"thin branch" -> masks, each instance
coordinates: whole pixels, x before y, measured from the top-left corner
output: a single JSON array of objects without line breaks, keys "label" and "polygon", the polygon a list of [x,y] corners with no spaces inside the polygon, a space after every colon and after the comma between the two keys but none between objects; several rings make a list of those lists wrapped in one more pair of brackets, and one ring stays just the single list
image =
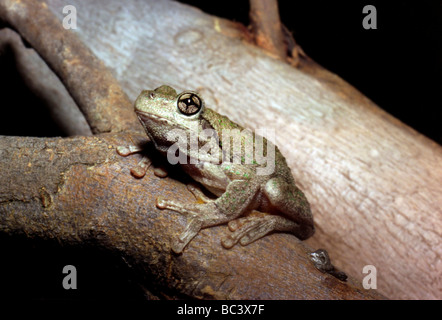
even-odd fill
[{"label": "thin branch", "polygon": [[250,0],[250,20],[255,39],[256,44],[267,51],[283,60],[285,60],[287,56],[287,51],[282,30],[278,9],[277,0]]},{"label": "thin branch", "polygon": [[142,132],[142,129],[134,113],[128,111],[132,109],[132,104],[118,83],[106,67],[81,41],[72,30],[65,30],[60,22],[52,13],[44,2],[41,3],[35,0],[20,1],[4,0],[0,2],[0,19],[18,31],[21,36],[26,39],[62,81],[88,121],[93,133],[116,132],[130,129]]},{"label": "thin branch", "polygon": [[0,29],[0,52],[6,47],[12,50],[17,67],[17,70],[29,89],[42,100],[50,112],[52,118],[57,125],[67,136],[76,135],[92,135],[92,132],[83,115],[63,85],[54,73],[49,69],[47,65],[35,51],[31,48],[26,48],[20,36],[14,31],[8,28]]}]

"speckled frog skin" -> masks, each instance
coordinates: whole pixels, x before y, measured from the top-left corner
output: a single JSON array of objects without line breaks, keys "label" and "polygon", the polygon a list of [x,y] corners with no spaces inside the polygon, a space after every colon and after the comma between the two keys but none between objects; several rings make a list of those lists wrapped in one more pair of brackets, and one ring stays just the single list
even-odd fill
[{"label": "speckled frog skin", "polygon": [[[175,152],[180,152],[186,162],[180,164],[186,173],[213,194],[216,198],[210,198],[204,195],[194,183],[187,187],[200,201],[192,204],[184,203],[169,199],[158,198],[156,204],[159,209],[168,209],[187,215],[187,224],[184,231],[172,240],[172,250],[180,254],[201,229],[228,223],[229,232],[221,242],[225,248],[231,248],[236,244],[247,245],[273,231],[292,233],[303,241],[314,233],[313,219],[308,201],[302,192],[296,187],[294,179],[284,157],[276,147],[263,137],[263,145],[274,149],[274,170],[266,174],[256,174],[264,165],[257,162],[244,163],[244,148],[238,153],[231,149],[226,154],[226,146],[222,147],[224,129],[244,129],[240,126],[205,106],[202,97],[196,92],[186,91],[179,94],[171,87],[164,85],[156,89],[142,91],[135,102],[135,111],[146,132],[158,151],[167,157],[172,147]],[[198,137],[198,150],[214,141],[216,145],[204,154],[197,153],[187,146],[177,147],[177,139],[170,134],[178,129],[188,137],[193,134]],[[257,140],[241,138],[241,146],[245,147],[247,143],[253,143]],[[200,131],[206,129],[213,134],[207,136],[201,135]],[[235,163],[234,158],[240,156],[241,163]]]}]

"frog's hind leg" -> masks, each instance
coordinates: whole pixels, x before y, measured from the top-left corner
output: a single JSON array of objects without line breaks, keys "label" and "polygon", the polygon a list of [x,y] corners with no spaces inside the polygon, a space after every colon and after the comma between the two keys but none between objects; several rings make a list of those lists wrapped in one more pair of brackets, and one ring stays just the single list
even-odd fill
[{"label": "frog's hind leg", "polygon": [[267,181],[262,191],[270,203],[272,208],[276,208],[281,214],[275,215],[264,213],[251,215],[234,220],[229,222],[229,228],[232,233],[227,238],[222,241],[223,247],[230,248],[238,242],[242,245],[246,245],[255,241],[269,233],[276,231],[281,232],[288,232],[293,234],[302,240],[307,238],[312,235],[314,231],[313,222],[308,202],[303,193],[291,184],[277,177]]},{"label": "frog's hind leg", "polygon": [[[230,183],[225,193],[215,200],[212,200],[207,197],[202,197],[207,203],[182,203],[172,200],[157,198],[156,204],[159,209],[169,209],[187,215],[187,224],[183,233],[176,239],[172,243],[172,250],[176,253],[181,253],[185,247],[198,233],[201,229],[225,223],[238,217],[248,210],[254,199],[259,185],[254,188],[250,186],[248,181],[243,181],[237,180]],[[193,194],[202,195],[197,191],[193,190]]]},{"label": "frog's hind leg", "polygon": [[280,213],[281,217],[285,218],[289,221],[296,223],[294,224],[285,223],[284,225],[277,224],[278,227],[282,227],[284,229],[279,231],[290,232],[303,241],[313,235],[314,231],[313,217],[312,216],[310,206],[303,192],[297,188],[294,184],[286,182],[284,179],[277,177],[269,180],[265,186],[263,192],[271,204],[273,208],[277,208]]}]

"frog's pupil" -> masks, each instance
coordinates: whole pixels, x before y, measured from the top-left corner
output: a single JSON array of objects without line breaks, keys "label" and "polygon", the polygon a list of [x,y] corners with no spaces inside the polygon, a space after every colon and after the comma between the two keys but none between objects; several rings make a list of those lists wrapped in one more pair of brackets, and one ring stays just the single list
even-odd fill
[{"label": "frog's pupil", "polygon": [[184,114],[189,116],[197,113],[201,108],[201,101],[199,97],[197,95],[193,94],[183,94],[183,96],[179,99],[178,103],[178,107],[180,111]]}]

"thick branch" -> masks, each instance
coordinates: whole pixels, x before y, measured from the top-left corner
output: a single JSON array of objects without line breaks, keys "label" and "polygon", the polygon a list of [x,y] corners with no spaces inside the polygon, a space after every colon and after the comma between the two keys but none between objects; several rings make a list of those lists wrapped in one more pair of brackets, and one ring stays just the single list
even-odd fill
[{"label": "thick branch", "polygon": [[[138,95],[141,89],[154,88],[165,83],[173,86],[179,90],[188,89],[199,90],[208,105],[246,127],[274,129],[278,146],[286,157],[296,180],[305,192],[312,206],[317,232],[309,242],[314,248],[325,247],[338,267],[361,279],[364,275],[361,270],[367,263],[378,267],[378,289],[392,298],[428,298],[440,295],[437,284],[440,277],[441,235],[442,171],[442,149],[436,144],[417,133],[381,110],[347,83],[308,60],[298,70],[268,56],[256,48],[237,40],[238,32],[237,25],[175,2],[145,1],[143,6],[136,1],[126,1],[124,13],[118,14],[120,2],[108,0],[105,7],[98,7],[88,2],[71,0],[85,21],[91,21],[82,31],[82,38],[96,52],[103,52],[108,66],[120,66],[117,76],[132,99]],[[62,17],[63,1],[51,0],[50,7]],[[103,43],[101,39],[110,37],[114,46],[109,50],[110,42]],[[115,30],[111,27],[117,23],[126,27]],[[122,68],[121,61],[132,61]],[[173,11],[173,29],[169,22]]]},{"label": "thick branch", "polygon": [[64,139],[52,139],[5,137],[0,138],[0,148],[2,155],[0,162],[0,185],[7,186],[0,198],[0,231],[10,233],[26,233],[28,237],[55,238],[64,243],[98,245],[118,252],[137,270],[142,271],[145,278],[154,280],[145,284],[152,292],[161,292],[169,298],[186,297],[196,298],[251,299],[363,299],[381,298],[371,292],[363,290],[357,282],[351,279],[346,284],[315,269],[307,254],[311,250],[293,236],[287,234],[271,235],[246,247],[237,246],[230,250],[224,249],[219,241],[227,231],[226,225],[202,231],[185,250],[182,255],[172,254],[169,242],[183,230],[186,218],[175,212],[158,210],[155,206],[155,198],[159,195],[170,198],[178,198],[182,201],[195,201],[188,190],[180,183],[170,178],[162,179],[155,177],[150,169],[143,180],[134,179],[129,172],[129,168],[135,165],[139,157],[123,158],[116,155],[115,146],[129,143],[131,139],[144,139],[120,135],[109,135],[99,137]]},{"label": "thick branch", "polygon": [[[180,89],[196,89],[202,93],[208,105],[246,127],[275,129],[277,144],[285,155],[298,183],[305,192],[312,206],[317,232],[310,242],[315,248],[324,247],[329,251],[337,266],[355,276],[362,277],[362,266],[370,264],[378,268],[378,287],[392,298],[434,298],[439,296],[441,223],[442,181],[442,150],[438,145],[415,132],[381,110],[344,81],[310,62],[298,69],[294,69],[233,38],[240,34],[234,24],[205,14],[174,2],[145,1],[141,7],[138,1],[126,1],[124,13],[120,10],[121,2],[108,0],[105,7],[96,7],[93,3],[72,0],[87,27],[81,30],[82,39],[96,52],[103,52],[108,66],[119,66],[117,76],[133,100],[143,88],[154,88],[165,83]],[[50,7],[61,16],[63,1],[50,0]],[[195,242],[202,247],[192,249],[205,252],[205,245],[218,246],[218,240],[212,243]],[[265,242],[285,235],[276,235],[258,242],[265,247]],[[236,264],[244,258],[238,255],[229,263]],[[106,202],[98,207],[110,211]],[[6,210],[8,217],[18,211],[10,210]],[[51,199],[43,196],[36,192],[36,198]],[[103,186],[94,179],[90,184]],[[169,22],[173,11],[173,29]],[[264,266],[268,261],[263,259],[259,264]],[[113,28],[117,23],[125,28]],[[34,231],[44,235],[46,230]],[[113,41],[103,43],[102,39],[109,39]],[[121,61],[130,61],[122,66]],[[142,224],[145,220],[135,220]]]}]

